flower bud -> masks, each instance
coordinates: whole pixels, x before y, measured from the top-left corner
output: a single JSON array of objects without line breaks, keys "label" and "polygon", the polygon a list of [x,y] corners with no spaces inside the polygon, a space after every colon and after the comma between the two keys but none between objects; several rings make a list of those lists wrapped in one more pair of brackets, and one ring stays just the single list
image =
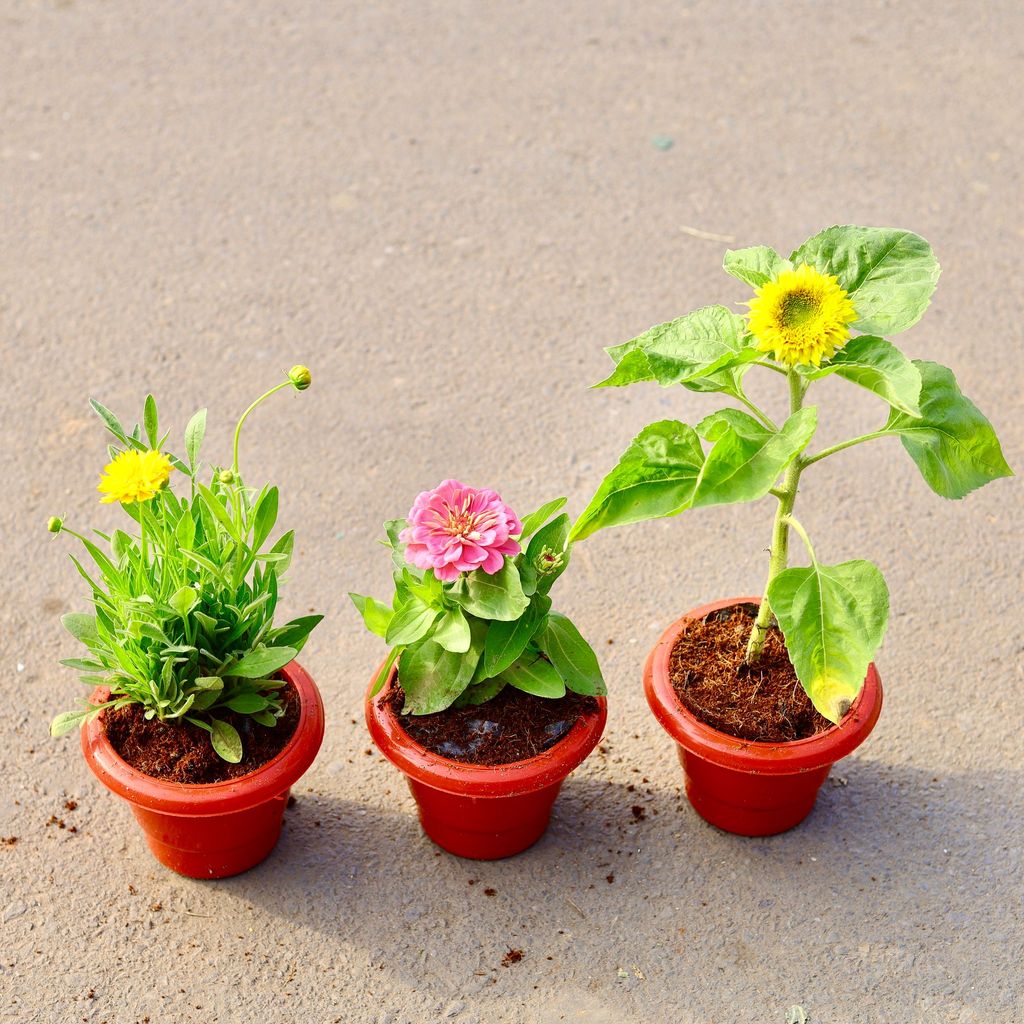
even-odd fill
[{"label": "flower bud", "polygon": [[230,469],[223,469],[218,474],[218,481],[223,484],[230,485],[236,482],[236,474]]},{"label": "flower bud", "polygon": [[57,517],[50,517],[47,523],[47,527],[48,531],[55,534],[60,533],[63,527],[63,522],[61,518]]},{"label": "flower bud", "polygon": [[311,383],[311,374],[309,369],[302,365],[295,365],[288,371],[288,378],[297,391],[303,391],[308,389]]},{"label": "flower bud", "polygon": [[557,552],[548,547],[544,547],[538,556],[534,559],[534,567],[538,574],[542,576],[550,575],[562,568],[564,561],[564,553]]}]

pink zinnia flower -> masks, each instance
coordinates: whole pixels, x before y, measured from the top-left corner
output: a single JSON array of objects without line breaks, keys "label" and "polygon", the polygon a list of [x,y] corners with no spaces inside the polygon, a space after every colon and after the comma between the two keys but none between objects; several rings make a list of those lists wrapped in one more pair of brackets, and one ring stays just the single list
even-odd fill
[{"label": "pink zinnia flower", "polygon": [[503,567],[505,556],[516,556],[522,548],[512,537],[522,532],[522,523],[494,490],[468,487],[455,480],[445,480],[434,489],[418,495],[408,517],[409,527],[401,532],[400,539],[407,544],[405,554],[407,561],[421,569],[433,569],[437,578],[445,582],[454,581],[460,573],[481,569],[488,574],[495,574]]}]

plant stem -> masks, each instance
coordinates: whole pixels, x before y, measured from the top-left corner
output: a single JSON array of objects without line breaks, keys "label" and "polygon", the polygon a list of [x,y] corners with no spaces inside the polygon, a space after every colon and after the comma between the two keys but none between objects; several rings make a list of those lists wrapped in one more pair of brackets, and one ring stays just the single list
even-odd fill
[{"label": "plant stem", "polygon": [[[773,527],[768,575],[757,616],[748,641],[745,659],[747,664],[756,663],[762,652],[773,615],[766,595],[771,582],[788,565],[788,552],[790,517],[794,507],[800,477],[804,464],[798,454],[786,469],[781,487],[777,491],[778,505]],[[791,415],[801,408],[806,384],[796,371],[792,369],[788,373]]]},{"label": "plant stem", "polygon": [[269,390],[253,402],[245,411],[240,418],[235,428],[233,444],[233,457],[232,470],[237,475],[239,468],[239,444],[241,428],[252,411],[266,399],[278,391],[286,387],[292,386],[291,380],[286,380]]},{"label": "plant stem", "polygon": [[826,448],[804,460],[804,466],[808,466],[838,452],[858,444],[883,436],[887,436],[889,432],[883,429],[866,434],[834,445]]},{"label": "plant stem", "polygon": [[786,518],[787,525],[793,528],[800,536],[808,552],[813,563],[817,563],[816,553],[806,530],[800,522],[793,516],[789,514]]},{"label": "plant stem", "polygon": [[763,410],[748,398],[742,387],[738,387],[735,393],[738,400],[747,407],[760,422],[770,430],[777,431],[778,427]]}]

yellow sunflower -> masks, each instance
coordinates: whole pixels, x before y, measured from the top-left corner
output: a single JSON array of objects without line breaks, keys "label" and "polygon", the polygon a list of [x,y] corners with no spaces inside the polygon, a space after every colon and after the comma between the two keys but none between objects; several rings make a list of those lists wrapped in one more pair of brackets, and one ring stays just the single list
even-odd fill
[{"label": "yellow sunflower", "polygon": [[850,335],[849,324],[858,317],[846,291],[838,283],[836,277],[823,274],[804,263],[797,268],[784,270],[776,278],[757,289],[756,297],[749,303],[749,326],[760,351],[773,354],[775,359],[790,366],[801,364],[820,365],[822,359],[831,357],[835,350],[842,347]]},{"label": "yellow sunflower", "polygon": [[117,455],[106,467],[97,489],[104,494],[100,501],[104,503],[120,502],[124,504],[146,501],[154,497],[165,485],[173,468],[167,455],[155,450],[143,452],[128,450]]}]

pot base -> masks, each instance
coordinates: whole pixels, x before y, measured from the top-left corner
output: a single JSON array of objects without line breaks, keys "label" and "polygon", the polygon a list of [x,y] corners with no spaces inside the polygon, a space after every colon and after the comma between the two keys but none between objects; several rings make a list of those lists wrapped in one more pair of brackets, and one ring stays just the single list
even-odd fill
[{"label": "pot base", "polygon": [[409,787],[417,803],[420,821],[426,835],[441,848],[459,857],[478,860],[497,860],[516,855],[534,845],[544,834],[548,826],[553,806],[561,787],[561,782],[531,793],[500,798],[463,796],[442,791],[408,778]]}]

